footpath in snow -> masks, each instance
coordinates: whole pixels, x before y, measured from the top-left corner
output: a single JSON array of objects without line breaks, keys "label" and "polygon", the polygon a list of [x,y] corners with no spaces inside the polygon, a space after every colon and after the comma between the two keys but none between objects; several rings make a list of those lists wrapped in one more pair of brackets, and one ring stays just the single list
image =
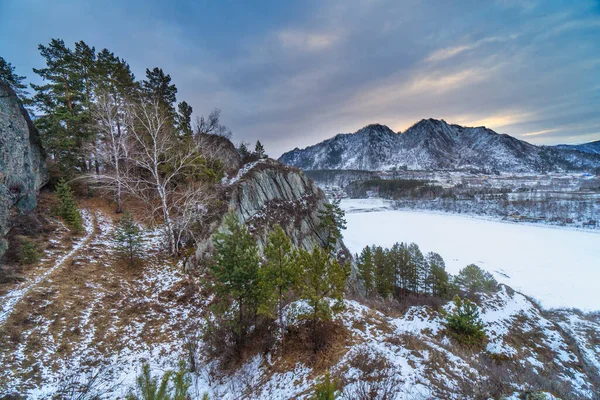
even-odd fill
[{"label": "footpath in snow", "polygon": [[81,211],[83,220],[85,235],[76,241],[71,251],[57,260],[54,265],[32,279],[25,282],[16,289],[9,292],[0,299],[1,308],[0,313],[0,324],[4,323],[11,313],[17,303],[32,289],[41,282],[48,278],[53,272],[59,268],[85,245],[90,241],[94,231],[94,216],[86,210]]}]

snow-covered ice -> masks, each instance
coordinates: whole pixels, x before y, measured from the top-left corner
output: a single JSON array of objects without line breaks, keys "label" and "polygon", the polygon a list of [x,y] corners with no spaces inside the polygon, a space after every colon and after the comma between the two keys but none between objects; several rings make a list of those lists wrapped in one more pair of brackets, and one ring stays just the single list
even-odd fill
[{"label": "snow-covered ice", "polygon": [[[416,242],[423,252],[435,251],[444,258],[448,272],[455,274],[466,265],[473,263],[494,274],[497,280],[539,301],[546,308],[573,307],[588,311],[600,309],[600,233],[552,227],[510,223],[472,218],[458,215],[394,210],[387,210],[376,212],[356,212],[357,205],[355,200],[348,209],[346,217],[348,229],[344,231],[344,242],[353,254],[360,252],[364,246],[375,244],[388,247],[397,242]],[[347,208],[343,200],[340,207]]]}]

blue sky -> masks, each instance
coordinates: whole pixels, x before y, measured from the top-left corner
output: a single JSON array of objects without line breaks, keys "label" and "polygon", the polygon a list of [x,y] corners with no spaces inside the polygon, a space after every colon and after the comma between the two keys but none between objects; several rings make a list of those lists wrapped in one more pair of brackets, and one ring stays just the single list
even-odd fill
[{"label": "blue sky", "polygon": [[145,68],[159,66],[171,75],[179,90],[177,100],[187,100],[198,116],[216,108],[222,109],[223,122],[232,129],[234,142],[262,140],[270,156],[279,156],[283,151],[312,144],[341,132],[351,132],[376,121],[401,132],[420,119],[432,117],[468,126],[486,126],[537,144],[576,143],[600,139],[600,1],[501,0],[495,1],[378,0],[266,1],[66,1],[0,0],[0,55],[17,67],[17,72],[36,82],[31,68],[43,66],[36,45],[61,37],[70,45],[81,39],[99,49],[106,47],[128,61],[139,80],[143,78]]}]

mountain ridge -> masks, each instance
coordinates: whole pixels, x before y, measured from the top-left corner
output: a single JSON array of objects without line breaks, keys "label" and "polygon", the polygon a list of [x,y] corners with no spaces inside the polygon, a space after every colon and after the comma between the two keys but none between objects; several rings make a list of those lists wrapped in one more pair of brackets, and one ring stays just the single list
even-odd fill
[{"label": "mountain ridge", "polygon": [[569,145],[570,144],[560,144],[553,147],[568,150],[575,151],[579,151],[585,153],[596,154],[600,154],[600,140],[589,142],[586,143]]},{"label": "mountain ridge", "polygon": [[389,170],[393,168],[415,170],[473,170],[492,173],[594,171],[600,168],[600,154],[577,152],[559,147],[547,146],[537,146],[506,134],[501,134],[483,126],[477,127],[465,127],[430,118],[421,120],[403,132],[395,132],[385,125],[379,124],[369,124],[354,133],[341,133],[314,145],[284,153],[279,160],[286,164],[306,170],[329,169]]}]

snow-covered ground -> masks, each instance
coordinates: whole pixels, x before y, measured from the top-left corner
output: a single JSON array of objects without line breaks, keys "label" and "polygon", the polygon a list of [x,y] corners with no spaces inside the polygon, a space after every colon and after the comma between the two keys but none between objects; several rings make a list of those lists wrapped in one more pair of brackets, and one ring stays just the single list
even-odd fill
[{"label": "snow-covered ground", "polygon": [[392,209],[393,201],[379,198],[371,198],[369,199],[342,199],[340,203],[340,207],[343,208],[346,213],[358,212],[373,211],[380,211],[385,210]]},{"label": "snow-covered ground", "polygon": [[[435,251],[443,257],[448,271],[453,274],[472,262],[493,273],[497,280],[540,301],[545,308],[572,307],[588,310],[600,310],[600,233],[552,227],[509,223],[473,218],[457,215],[394,210],[385,210],[377,212],[357,212],[360,200],[347,201],[343,200],[339,206],[347,210],[347,229],[344,233],[344,243],[354,253],[360,252],[364,246],[375,244],[388,247],[397,242],[416,242],[423,252]],[[373,204],[374,199],[364,200],[365,208]]]}]

